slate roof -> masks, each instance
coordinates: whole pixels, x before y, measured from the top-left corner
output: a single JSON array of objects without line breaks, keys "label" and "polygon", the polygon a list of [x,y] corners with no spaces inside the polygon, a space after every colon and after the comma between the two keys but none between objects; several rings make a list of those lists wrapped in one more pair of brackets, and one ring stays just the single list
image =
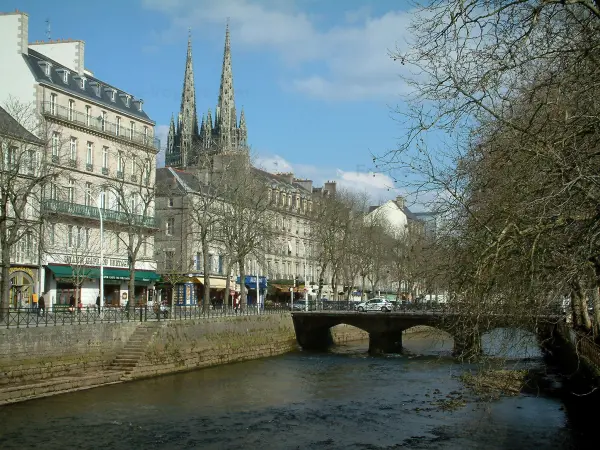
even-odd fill
[{"label": "slate roof", "polygon": [[4,109],[0,106],[0,134],[12,138],[36,144],[42,145],[44,143],[25,128]]},{"label": "slate roof", "polygon": [[299,191],[301,193],[310,194],[310,192],[304,188],[301,184],[295,182],[289,183],[279,175],[270,173],[261,169],[256,168],[252,166],[252,169],[257,175],[266,179],[270,183],[272,187],[277,187],[281,189],[290,191],[295,192]]},{"label": "slate roof", "polygon": [[[191,189],[196,192],[198,192],[204,187],[198,180],[194,173],[171,167],[165,167],[156,169],[156,184],[163,183],[169,183],[173,176],[171,170],[176,173],[179,178]],[[264,179],[274,187],[275,186],[281,189],[294,192],[298,191],[302,193],[309,194],[309,192],[302,186],[297,183],[288,183],[276,174],[272,174],[263,170],[259,169],[253,167],[251,170],[259,177]]]},{"label": "slate roof", "polygon": [[[22,55],[35,78],[37,82],[50,85],[62,90],[66,90],[76,96],[87,98],[92,102],[103,104],[108,108],[115,109],[131,116],[154,123],[149,117],[144,110],[140,111],[134,103],[135,97],[132,95],[90,75],[83,75],[86,78],[85,89],[81,89],[80,81],[76,79],[77,73],[42,54],[30,48],[27,55]],[[52,66],[49,77],[45,75],[44,69],[39,62],[50,62]],[[111,88],[117,90],[114,103],[110,98],[109,94],[105,88]],[[69,71],[68,83],[64,83],[63,76],[60,72],[61,68]],[[98,82],[102,87],[100,91],[100,96],[97,96],[92,82]],[[125,101],[125,97],[119,94],[126,94],[131,96],[128,107]]]}]

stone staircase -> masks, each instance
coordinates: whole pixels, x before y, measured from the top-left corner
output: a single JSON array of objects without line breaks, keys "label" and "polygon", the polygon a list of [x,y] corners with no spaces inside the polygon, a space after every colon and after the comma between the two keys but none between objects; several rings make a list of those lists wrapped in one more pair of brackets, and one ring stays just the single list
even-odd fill
[{"label": "stone staircase", "polygon": [[109,371],[121,373],[121,380],[123,381],[131,379],[131,374],[144,354],[147,345],[159,328],[165,322],[147,322],[138,326],[121,351],[112,362],[108,368]]}]

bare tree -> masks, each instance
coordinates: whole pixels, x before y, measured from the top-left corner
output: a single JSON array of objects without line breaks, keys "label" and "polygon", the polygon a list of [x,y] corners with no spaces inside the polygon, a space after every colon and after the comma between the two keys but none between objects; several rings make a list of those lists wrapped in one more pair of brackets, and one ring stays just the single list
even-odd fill
[{"label": "bare tree", "polygon": [[1,153],[0,170],[0,260],[1,269],[0,288],[0,319],[4,315],[10,293],[10,276],[11,254],[18,243],[28,235],[32,235],[37,243],[39,240],[40,218],[41,217],[40,204],[44,187],[58,175],[58,168],[53,164],[52,156],[58,157],[62,147],[59,134],[36,114],[34,105],[24,104],[10,99],[4,110],[0,107],[0,149]]},{"label": "bare tree", "polygon": [[112,199],[118,211],[110,214],[115,214],[122,232],[118,234],[120,240],[126,250],[130,275],[128,286],[128,304],[130,308],[134,307],[136,265],[143,250],[153,252],[153,248],[147,249],[156,230],[154,214],[155,189],[154,182],[154,176],[156,153],[151,149],[141,149],[131,146],[121,146],[118,150],[118,167],[117,176],[104,186],[109,198],[105,198],[106,206]]},{"label": "bare tree", "polygon": [[260,172],[252,168],[250,158],[245,154],[237,154],[230,157],[223,181],[226,188],[221,205],[221,219],[218,225],[219,241],[229,250],[232,260],[236,261],[239,269],[240,282],[242,286],[241,301],[243,305],[247,304],[246,292],[244,288],[247,258],[252,256],[260,258],[274,234],[274,214],[270,208],[268,180],[264,179]]}]

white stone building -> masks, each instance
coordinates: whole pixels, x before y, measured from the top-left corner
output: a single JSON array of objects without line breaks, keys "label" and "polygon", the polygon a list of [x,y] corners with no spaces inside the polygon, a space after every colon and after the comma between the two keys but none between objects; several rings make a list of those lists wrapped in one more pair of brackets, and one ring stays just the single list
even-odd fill
[{"label": "white stone building", "polygon": [[[50,152],[57,174],[55,182],[45,187],[41,204],[41,214],[44,224],[44,238],[39,247],[43,249],[38,283],[48,305],[67,303],[70,296],[80,297],[84,305],[94,305],[99,292],[99,270],[101,249],[104,254],[104,304],[116,306],[128,300],[127,289],[131,243],[140,244],[135,260],[135,301],[145,302],[157,277],[153,257],[155,223],[153,195],[156,160],[159,144],[154,135],[155,124],[144,111],[143,100],[96,77],[85,66],[85,43],[79,40],[62,40],[28,43],[28,15],[22,12],[0,13],[0,59],[4,68],[0,72],[0,104],[11,102],[34,105],[37,115],[51,127],[50,135],[42,138],[46,140],[45,152]],[[100,232],[100,211],[103,218],[104,229],[102,246]]]}]

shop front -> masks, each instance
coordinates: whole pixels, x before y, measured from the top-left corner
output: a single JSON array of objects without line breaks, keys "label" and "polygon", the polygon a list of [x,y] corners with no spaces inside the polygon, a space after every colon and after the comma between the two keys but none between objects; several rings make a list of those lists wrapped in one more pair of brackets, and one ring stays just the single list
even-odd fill
[{"label": "shop front", "polygon": [[9,307],[14,308],[25,308],[34,306],[34,294],[38,294],[35,290],[35,281],[37,278],[37,269],[33,269],[28,267],[13,267],[9,268],[10,278]]},{"label": "shop front", "polygon": [[[68,304],[71,295],[80,298],[84,306],[91,306],[95,305],[100,292],[100,267],[90,267],[86,269],[84,277],[79,267],[76,274],[71,265],[55,265],[51,264],[47,266],[48,272],[46,276],[46,291],[50,293],[52,304]],[[128,285],[130,277],[130,270],[108,267],[103,269],[103,276],[104,298],[102,302],[102,306],[113,307],[125,306],[128,301]],[[153,271],[145,270],[136,270],[134,275],[135,283],[134,300],[136,306],[146,304],[154,283],[161,277]],[[79,290],[79,295],[75,295],[75,290]]]},{"label": "shop front", "polygon": [[[244,284],[247,290],[247,304],[250,305],[264,304],[265,295],[267,291],[268,282],[266,277],[258,277],[258,284],[259,294],[257,297],[257,277],[253,275],[246,275],[245,278],[245,282]],[[237,277],[236,283],[240,284],[240,277]]]}]

